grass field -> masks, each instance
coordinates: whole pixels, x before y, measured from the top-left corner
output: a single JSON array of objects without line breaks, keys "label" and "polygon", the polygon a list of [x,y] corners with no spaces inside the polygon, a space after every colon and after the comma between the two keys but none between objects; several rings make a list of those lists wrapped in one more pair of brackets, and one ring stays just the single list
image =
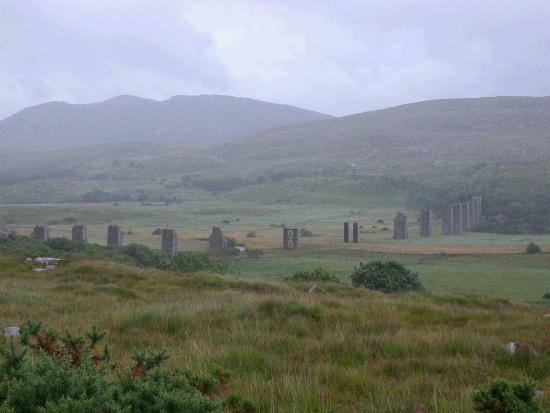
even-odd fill
[{"label": "grass field", "polygon": [[[179,249],[199,251],[208,249],[207,238],[212,225],[220,225],[228,235],[252,248],[262,249],[266,254],[260,259],[235,259],[230,270],[248,277],[263,275],[278,277],[290,276],[297,270],[322,266],[345,282],[349,282],[350,272],[359,262],[374,259],[396,259],[418,272],[427,290],[436,293],[452,293],[478,294],[521,301],[539,302],[543,293],[550,292],[550,254],[531,256],[523,253],[528,242],[537,242],[546,251],[550,251],[550,235],[512,235],[477,233],[469,233],[459,236],[443,236],[438,234],[438,223],[434,223],[435,236],[427,238],[418,237],[417,211],[406,211],[410,218],[410,238],[404,241],[392,240],[392,218],[397,210],[373,207],[359,209],[347,208],[338,205],[304,206],[215,200],[211,201],[191,201],[180,204],[143,204],[137,203],[14,205],[0,205],[0,222],[7,222],[21,234],[30,233],[34,224],[49,224],[51,237],[61,236],[70,237],[71,225],[68,220],[88,225],[90,242],[105,244],[108,223],[118,223],[126,232],[125,243],[140,243],[155,249],[160,248],[160,236],[151,234],[155,228],[171,227],[178,230]],[[302,238],[300,251],[286,252],[281,249],[282,223],[307,228],[313,232],[313,237]],[[359,244],[344,244],[342,240],[342,225],[345,221],[361,223],[361,239]],[[247,237],[247,232],[255,232],[255,237]]]},{"label": "grass field", "polygon": [[[264,251],[262,258],[229,257],[229,272],[220,276],[208,273],[184,274],[141,268],[97,259],[75,258],[68,266],[45,273],[33,273],[22,261],[23,256],[0,253],[0,325],[16,325],[32,318],[58,330],[84,331],[95,325],[108,331],[115,363],[127,362],[134,348],[167,348],[171,367],[187,367],[202,373],[218,366],[231,372],[227,388],[253,398],[262,412],[408,412],[471,413],[471,390],[494,377],[518,378],[528,376],[538,380],[539,402],[550,407],[550,319],[542,316],[550,311],[550,302],[541,296],[550,290],[550,254],[526,255],[525,244],[535,241],[550,252],[550,236],[509,235],[473,233],[450,237],[437,234],[429,238],[418,237],[417,211],[406,211],[410,220],[410,239],[403,241],[391,240],[392,219],[397,210],[370,206],[323,204],[302,205],[213,199],[172,204],[141,204],[137,203],[12,205],[0,205],[0,220],[24,235],[36,224],[49,224],[51,237],[69,236],[73,221],[88,225],[90,241],[104,245],[108,223],[119,223],[126,232],[125,243],[139,242],[157,250],[161,237],[151,234],[155,228],[170,227],[178,230],[180,250],[204,251],[211,225],[219,225],[237,241]],[[350,287],[350,273],[362,260],[397,260],[418,273],[427,292],[420,294],[386,295]],[[286,280],[298,270],[308,270],[323,266],[342,283],[323,285],[324,292],[308,294],[310,285]],[[300,250],[290,252],[281,250],[281,224],[308,228],[314,236],[302,238]],[[362,224],[360,244],[342,243],[342,223],[348,221]],[[508,341],[528,341],[538,353],[510,356],[504,350]]]},{"label": "grass field", "polygon": [[[493,377],[518,378],[526,375],[535,378],[542,393],[539,401],[548,406],[550,382],[550,330],[544,314],[550,310],[540,305],[514,304],[504,300],[475,297],[422,294],[386,295],[337,284],[326,284],[324,293],[308,294],[309,285],[261,276],[249,267],[246,274],[213,275],[204,273],[183,275],[99,261],[76,261],[64,268],[46,273],[35,274],[19,261],[0,256],[0,323],[11,326],[32,318],[58,330],[83,331],[94,325],[107,330],[115,363],[127,361],[135,348],[166,348],[171,357],[170,367],[187,367],[201,373],[219,365],[230,373],[228,388],[255,399],[260,412],[411,412],[413,408],[423,408],[430,412],[449,413],[471,412],[471,390]],[[503,351],[506,343],[515,340],[527,341],[533,345],[539,355],[510,356]],[[422,257],[410,257],[419,269],[431,265],[421,261]],[[430,285],[431,276],[422,280]]]}]

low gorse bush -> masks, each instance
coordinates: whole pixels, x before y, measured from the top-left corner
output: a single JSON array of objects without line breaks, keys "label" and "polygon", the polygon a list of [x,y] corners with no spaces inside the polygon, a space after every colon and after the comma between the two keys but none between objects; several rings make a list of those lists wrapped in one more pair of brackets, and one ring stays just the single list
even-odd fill
[{"label": "low gorse bush", "polygon": [[530,379],[525,379],[515,382],[511,382],[504,379],[498,378],[492,380],[483,387],[474,391],[473,396],[474,408],[476,412],[491,413],[542,413],[542,411],[535,401],[535,382]]},{"label": "low gorse bush", "polygon": [[409,270],[399,263],[394,261],[374,261],[366,263],[360,263],[359,267],[355,267],[351,276],[353,287],[362,287],[373,290],[381,291],[387,293],[413,291],[421,291],[423,288],[417,274]]},{"label": "low gorse bush", "polygon": [[526,248],[526,253],[529,254],[538,254],[542,252],[540,246],[533,242],[532,242],[528,244]]},{"label": "low gorse bush", "polygon": [[[62,335],[52,330],[43,331],[39,323],[28,322],[23,326],[20,338],[0,341],[0,411],[14,413],[42,412],[47,413],[124,413],[128,412],[247,413],[257,412],[253,402],[235,393],[224,395],[228,375],[217,372],[198,375],[185,370],[172,370],[160,367],[167,358],[165,352],[134,352],[133,364],[125,367],[108,366],[110,358],[108,349],[104,346],[102,351],[97,350],[98,344],[106,335],[94,328],[87,334],[82,336],[66,333]],[[29,358],[29,352],[34,352]]]},{"label": "low gorse bush", "polygon": [[307,281],[328,282],[332,282],[339,283],[339,279],[331,274],[328,270],[322,267],[319,267],[309,271],[303,270],[305,271],[297,271],[290,279],[298,281]]},{"label": "low gorse bush", "polygon": [[161,253],[143,245],[134,243],[119,247],[109,247],[92,244],[83,244],[64,238],[54,238],[44,242],[37,242],[25,236],[12,236],[0,238],[0,249],[12,255],[18,255],[22,258],[39,255],[63,258],[78,257],[97,257],[126,262],[130,261],[135,264],[142,267],[149,267],[180,272],[208,271],[222,273],[227,272],[228,264],[220,257],[213,257],[208,254],[199,252],[180,252],[174,256]]}]

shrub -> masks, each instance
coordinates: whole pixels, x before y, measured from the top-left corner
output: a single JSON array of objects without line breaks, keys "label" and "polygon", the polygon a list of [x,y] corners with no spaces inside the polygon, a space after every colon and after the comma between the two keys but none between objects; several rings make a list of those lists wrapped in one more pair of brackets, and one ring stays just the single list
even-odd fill
[{"label": "shrub", "polygon": [[495,413],[534,413],[541,412],[540,408],[536,405],[534,398],[535,394],[535,382],[530,379],[526,379],[516,382],[511,382],[507,380],[498,378],[492,380],[484,387],[473,392],[474,409],[478,412]]},{"label": "shrub", "polygon": [[152,233],[152,235],[160,235],[162,234],[162,230],[160,228],[156,228]]},{"label": "shrub", "polygon": [[313,236],[313,232],[312,231],[305,228],[301,228],[300,231],[300,236],[303,237],[311,237]]},{"label": "shrub", "polygon": [[538,254],[542,252],[540,246],[533,242],[532,242],[528,244],[526,248],[526,253],[529,254]]},{"label": "shrub", "polygon": [[299,271],[294,274],[291,278],[292,280],[305,281],[333,282],[339,283],[339,279],[334,276],[330,274],[328,270],[322,267],[318,267],[310,271]]},{"label": "shrub", "polygon": [[133,259],[137,265],[142,266],[157,266],[159,262],[159,258],[157,253],[156,253],[148,247],[140,244],[133,243],[123,247],[123,253],[127,256]]},{"label": "shrub", "polygon": [[237,246],[237,242],[234,238],[228,237],[227,238],[227,248],[235,248]]},{"label": "shrub", "polygon": [[248,233],[247,231],[246,237],[248,238],[252,238],[256,237],[256,232],[254,231],[249,231]]},{"label": "shrub", "polygon": [[421,291],[422,287],[417,274],[409,270],[399,263],[392,261],[383,262],[381,261],[374,261],[367,263],[360,263],[359,267],[355,267],[351,277],[353,286],[356,287],[364,287],[373,290],[381,291],[386,293],[412,291]]},{"label": "shrub", "polygon": [[550,292],[545,292],[547,293],[543,294],[542,298],[545,299],[550,299]]},{"label": "shrub", "polygon": [[204,253],[200,253],[180,252],[173,257],[170,261],[169,268],[175,271],[186,272],[193,272],[206,270],[223,273],[227,270],[228,265],[222,261],[210,257]]},{"label": "shrub", "polygon": [[[0,408],[1,412],[20,413],[33,412],[56,413],[69,412],[78,413],[107,412],[157,412],[220,413],[224,411],[239,413],[252,413],[256,411],[253,403],[247,399],[231,394],[224,401],[220,380],[212,375],[202,377],[185,370],[170,370],[159,367],[168,358],[164,352],[135,352],[130,366],[113,367],[115,375],[102,364],[109,360],[109,352],[105,348],[101,353],[96,350],[98,342],[102,340],[105,334],[93,328],[85,337],[67,333],[63,336],[52,330],[42,331],[40,324],[29,322],[23,326],[19,343],[14,339],[0,342]],[[29,351],[34,351],[33,358],[26,357]],[[208,396],[216,393],[216,400]]]},{"label": "shrub", "polygon": [[84,245],[76,241],[71,240],[66,238],[51,238],[44,243],[53,250],[57,251],[70,252],[76,252],[83,251],[86,247]]},{"label": "shrub", "polygon": [[261,249],[248,249],[247,248],[246,253],[249,258],[259,258],[263,256],[264,255],[264,251]]}]

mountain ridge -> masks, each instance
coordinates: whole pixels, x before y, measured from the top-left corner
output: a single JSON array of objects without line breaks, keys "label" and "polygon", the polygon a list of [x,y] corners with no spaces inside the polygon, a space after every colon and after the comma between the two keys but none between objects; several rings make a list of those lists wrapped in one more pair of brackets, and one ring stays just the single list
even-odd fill
[{"label": "mountain ridge", "polygon": [[133,142],[165,142],[204,143],[226,142],[262,130],[287,124],[305,122],[328,118],[331,116],[298,107],[224,95],[179,95],[160,101],[128,95],[119,95],[101,102],[76,104],[58,101],[48,102],[26,108],[0,121],[0,147],[11,147],[23,149],[53,149],[106,143]]}]

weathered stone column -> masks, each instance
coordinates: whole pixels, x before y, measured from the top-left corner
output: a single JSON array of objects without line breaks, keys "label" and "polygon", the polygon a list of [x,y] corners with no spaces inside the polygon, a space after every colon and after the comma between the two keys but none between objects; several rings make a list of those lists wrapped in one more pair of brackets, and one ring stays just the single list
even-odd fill
[{"label": "weathered stone column", "polygon": [[163,253],[169,254],[173,255],[177,253],[177,232],[172,229],[163,229],[161,233],[162,237],[161,249]]},{"label": "weathered stone column", "polygon": [[117,225],[109,225],[108,229],[107,240],[107,245],[110,246],[122,246],[123,244],[123,235],[121,230],[119,226]]},{"label": "weathered stone column", "polygon": [[43,241],[47,241],[49,238],[49,230],[47,226],[37,225],[36,225],[33,230],[32,237],[34,239]]},{"label": "weathered stone column", "polygon": [[452,207],[452,235],[458,235],[462,233],[462,206],[459,202],[458,204],[453,204]]},{"label": "weathered stone column", "polygon": [[354,222],[353,225],[353,243],[358,243],[359,241],[359,224],[356,222]]},{"label": "weathered stone column", "polygon": [[420,222],[420,236],[425,237],[433,236],[432,235],[432,210],[430,209],[425,209],[421,211]]},{"label": "weathered stone column", "polygon": [[441,223],[441,233],[444,235],[452,235],[453,233],[452,229],[453,225],[453,211],[452,207],[446,207],[444,211],[443,211]]},{"label": "weathered stone column", "polygon": [[83,244],[88,242],[88,238],[87,231],[87,227],[83,225],[74,225],[72,228],[72,240]]},{"label": "weathered stone column", "polygon": [[470,220],[469,203],[467,202],[463,202],[459,205],[461,205],[461,226],[462,232],[466,232],[470,230]]},{"label": "weathered stone column", "polygon": [[349,243],[349,224],[350,223],[346,222],[344,224],[344,241],[345,243]]},{"label": "weathered stone column", "polygon": [[406,239],[408,238],[408,234],[407,217],[406,215],[400,212],[398,212],[394,220],[394,233],[393,238],[396,239]]},{"label": "weathered stone column", "polygon": [[227,238],[225,237],[223,232],[220,227],[215,226],[213,227],[212,228],[212,232],[209,238],[209,248],[212,250],[218,250],[222,249],[227,248]]}]

